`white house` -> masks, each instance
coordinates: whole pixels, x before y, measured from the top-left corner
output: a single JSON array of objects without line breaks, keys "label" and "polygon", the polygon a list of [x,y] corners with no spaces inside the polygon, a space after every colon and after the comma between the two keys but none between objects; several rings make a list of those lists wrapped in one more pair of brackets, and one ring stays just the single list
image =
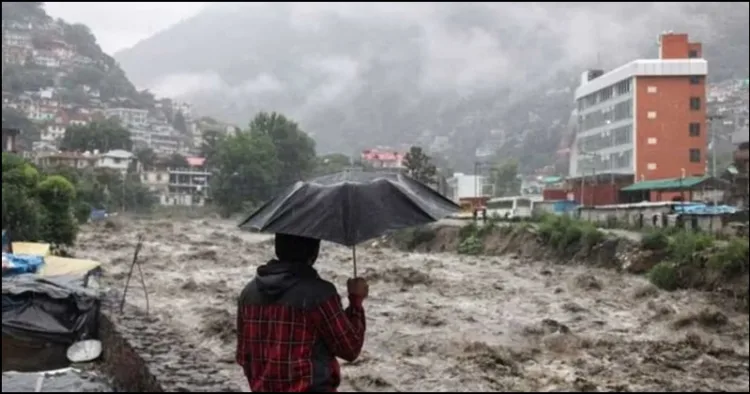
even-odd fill
[{"label": "white house", "polygon": [[148,111],[139,109],[117,107],[119,108],[108,108],[105,112],[106,117],[117,117],[123,124],[130,125],[142,125],[146,124],[147,117],[148,115]]},{"label": "white house", "polygon": [[463,198],[468,198],[492,196],[493,193],[492,186],[489,182],[486,176],[480,175],[471,175],[460,173],[455,173],[451,178],[447,179],[448,193],[447,197],[456,202]]},{"label": "white house", "polygon": [[136,159],[133,154],[124,150],[113,150],[108,152],[101,154],[96,164],[96,167],[117,170],[123,173],[127,172],[130,162]]}]

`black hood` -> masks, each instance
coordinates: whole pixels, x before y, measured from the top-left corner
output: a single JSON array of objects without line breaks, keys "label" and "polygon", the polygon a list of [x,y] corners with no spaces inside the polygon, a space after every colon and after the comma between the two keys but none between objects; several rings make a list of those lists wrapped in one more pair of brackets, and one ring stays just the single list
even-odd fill
[{"label": "black hood", "polygon": [[321,240],[280,233],[275,235],[275,252],[278,260],[288,262],[293,262],[312,265],[317,259],[319,253],[320,241]]},{"label": "black hood", "polygon": [[258,290],[263,294],[272,298],[278,298],[300,281],[304,279],[318,277],[316,270],[309,265],[292,262],[285,262],[273,260],[262,266],[258,267],[257,272],[256,281]]}]

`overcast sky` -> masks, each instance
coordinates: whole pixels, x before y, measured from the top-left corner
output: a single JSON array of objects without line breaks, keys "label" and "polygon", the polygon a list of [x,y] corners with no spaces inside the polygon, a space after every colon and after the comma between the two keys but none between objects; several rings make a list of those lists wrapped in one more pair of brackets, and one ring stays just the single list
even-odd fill
[{"label": "overcast sky", "polygon": [[61,18],[70,23],[83,23],[91,29],[103,50],[110,55],[119,50],[129,47],[159,31],[194,15],[208,3],[206,2],[95,2],[88,3],[79,2],[46,2],[45,7],[49,15],[55,18]]}]

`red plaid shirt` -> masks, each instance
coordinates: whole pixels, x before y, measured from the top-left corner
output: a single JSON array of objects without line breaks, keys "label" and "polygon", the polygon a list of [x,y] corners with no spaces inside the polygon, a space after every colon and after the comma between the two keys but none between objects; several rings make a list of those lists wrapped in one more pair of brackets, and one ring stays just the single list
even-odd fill
[{"label": "red plaid shirt", "polygon": [[278,304],[262,305],[240,305],[238,312],[238,336],[236,360],[243,368],[252,392],[304,392],[316,390],[321,382],[314,382],[314,363],[319,361],[320,355],[316,353],[316,346],[321,341],[334,356],[327,360],[326,370],[328,374],[323,384],[326,391],[335,392],[340,383],[340,367],[336,357],[353,362],[358,356],[363,345],[365,329],[365,316],[361,299],[350,297],[350,306],[344,311],[339,295],[334,295],[317,306],[305,310],[291,306]]}]

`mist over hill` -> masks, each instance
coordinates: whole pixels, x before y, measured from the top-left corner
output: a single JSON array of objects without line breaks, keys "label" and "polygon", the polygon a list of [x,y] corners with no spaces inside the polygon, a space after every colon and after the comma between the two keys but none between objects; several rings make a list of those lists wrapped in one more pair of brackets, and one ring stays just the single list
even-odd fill
[{"label": "mist over hill", "polygon": [[319,151],[352,153],[361,148],[379,145],[419,144],[449,157],[460,168],[470,167],[478,148],[520,158],[527,169],[550,163],[562,140],[572,109],[572,93],[582,69],[597,67],[608,69],[637,57],[657,57],[657,36],[665,30],[690,33],[691,40],[703,42],[710,69],[710,82],[748,76],[748,3],[573,3],[560,3],[215,3],[199,14],[114,55],[135,86],[189,101],[202,113],[244,124],[259,110],[277,110],[294,117],[317,140]]}]

